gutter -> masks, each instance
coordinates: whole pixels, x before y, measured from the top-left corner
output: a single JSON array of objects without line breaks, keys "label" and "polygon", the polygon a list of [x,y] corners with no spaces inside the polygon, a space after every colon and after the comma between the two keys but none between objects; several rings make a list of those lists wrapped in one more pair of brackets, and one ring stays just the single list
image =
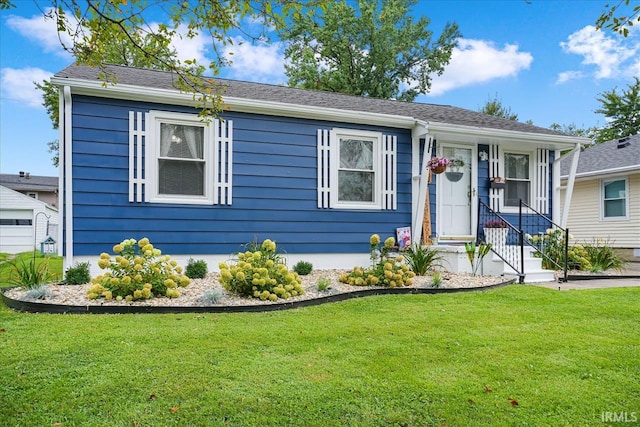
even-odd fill
[{"label": "gutter", "polygon": [[[595,176],[600,175],[606,175],[611,174],[622,173],[632,171],[636,171],[634,172],[640,171],[640,165],[633,165],[629,166],[619,168],[599,170],[579,173],[576,173],[575,178],[583,178]],[[566,180],[568,177],[568,175],[561,176],[561,180]]]}]

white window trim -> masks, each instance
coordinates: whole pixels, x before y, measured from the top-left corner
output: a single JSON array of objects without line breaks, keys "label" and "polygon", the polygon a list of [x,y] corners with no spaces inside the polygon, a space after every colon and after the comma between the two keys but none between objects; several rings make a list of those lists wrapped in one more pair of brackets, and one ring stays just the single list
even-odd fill
[{"label": "white window trim", "polygon": [[[625,221],[629,221],[629,186],[628,177],[624,176],[617,177],[611,177],[604,179],[600,179],[600,195],[599,199],[600,211],[600,220],[606,222]],[[625,216],[605,217],[605,185],[617,181],[625,181]]]},{"label": "white window trim", "polygon": [[[145,173],[146,177],[145,194],[146,201],[152,203],[199,204],[214,205],[214,180],[216,164],[214,145],[214,129],[195,114],[176,113],[161,111],[150,111],[147,117],[146,129],[147,133],[145,141]],[[167,123],[180,125],[197,126],[204,128],[203,157],[205,163],[204,186],[204,196],[180,195],[163,195],[159,193],[158,170],[158,159],[160,155],[160,127],[162,123]]]},{"label": "white window trim", "polygon": [[[529,156],[529,181],[530,185],[529,190],[529,200],[524,200],[529,206],[533,206],[533,201],[535,184],[539,178],[535,173],[535,163],[536,161],[535,152],[510,149],[504,149],[500,147],[499,157],[500,169],[504,175],[503,178],[509,179],[506,175],[505,158],[505,154],[524,154]],[[519,213],[519,206],[506,206],[504,202],[506,189],[505,190],[500,191],[499,198],[500,212],[505,213]]]},{"label": "white window trim", "polygon": [[[383,208],[383,199],[382,195],[383,181],[383,170],[382,166],[384,153],[382,147],[382,132],[365,131],[348,129],[335,128],[331,130],[330,140],[332,146],[330,150],[330,196],[332,208],[343,209],[379,210]],[[338,197],[339,191],[338,182],[339,160],[339,151],[340,138],[356,138],[373,140],[373,147],[374,151],[373,155],[374,187],[373,202],[367,202],[339,201]]]}]

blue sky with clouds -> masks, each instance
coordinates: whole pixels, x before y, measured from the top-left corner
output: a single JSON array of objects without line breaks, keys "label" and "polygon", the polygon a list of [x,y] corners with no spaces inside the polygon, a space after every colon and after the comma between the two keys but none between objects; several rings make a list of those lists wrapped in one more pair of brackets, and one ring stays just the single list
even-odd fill
[{"label": "blue sky with clouds", "polygon": [[[548,128],[552,123],[575,124],[582,127],[604,125],[604,116],[593,113],[599,106],[597,98],[603,91],[626,88],[640,72],[640,28],[634,27],[626,39],[607,31],[596,31],[593,25],[607,1],[504,0],[500,1],[440,1],[420,0],[412,13],[431,18],[431,28],[437,36],[447,21],[456,21],[463,35],[444,74],[434,79],[431,93],[418,98],[419,102],[454,105],[476,111],[496,96],[523,121],[532,120],[534,124]],[[41,103],[40,94],[34,89],[33,81],[41,81],[70,64],[73,59],[61,49],[53,21],[45,21],[34,1],[14,0],[17,7],[0,13],[0,173],[29,172],[34,175],[57,175],[57,169],[51,165],[51,155],[47,150],[47,142],[58,138]],[[229,78],[279,84],[285,84],[283,46],[276,42],[269,44],[236,44],[227,50],[233,50],[233,66],[223,71],[222,75]],[[213,58],[210,48],[211,40],[203,36],[190,40],[176,40],[176,48],[183,58],[196,58],[206,64]],[[47,1],[39,1],[39,6],[46,7]]]}]

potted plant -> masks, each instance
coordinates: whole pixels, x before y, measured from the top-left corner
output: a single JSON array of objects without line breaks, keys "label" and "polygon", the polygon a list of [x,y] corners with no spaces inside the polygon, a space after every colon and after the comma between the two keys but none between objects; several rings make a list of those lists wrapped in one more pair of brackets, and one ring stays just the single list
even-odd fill
[{"label": "potted plant", "polygon": [[451,159],[449,165],[451,171],[447,170],[446,175],[447,179],[452,182],[457,182],[463,177],[464,172],[460,169],[464,167],[465,163],[462,159]]},{"label": "potted plant", "polygon": [[449,164],[450,164],[450,160],[444,157],[433,157],[427,162],[427,166],[431,171],[432,173],[436,174],[440,174],[444,172]]},{"label": "potted plant", "polygon": [[488,220],[483,224],[483,229],[485,237],[485,241],[491,244],[494,249],[503,248],[506,246],[506,241],[509,229],[507,223],[502,219],[497,218]]}]

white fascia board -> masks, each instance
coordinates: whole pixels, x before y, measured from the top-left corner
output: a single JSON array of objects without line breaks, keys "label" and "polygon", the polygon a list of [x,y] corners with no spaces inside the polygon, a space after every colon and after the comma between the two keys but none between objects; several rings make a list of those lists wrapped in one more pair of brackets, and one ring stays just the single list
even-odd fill
[{"label": "white fascia board", "polygon": [[[417,121],[413,117],[337,109],[324,107],[318,107],[286,103],[223,96],[223,101],[229,111],[301,118],[324,120],[351,123],[378,125],[407,129],[411,129],[415,126]],[[103,86],[103,83],[78,79],[54,78],[50,82],[60,85],[70,86],[73,94],[148,102],[161,103],[197,107],[192,94],[166,89],[150,88],[119,83],[114,85]]]},{"label": "white fascia board", "polygon": [[[636,172],[640,171],[640,165],[630,165],[632,166],[621,167],[594,171],[579,173],[576,174],[576,179],[583,178],[587,178],[597,176],[612,175],[624,173],[629,172]],[[565,181],[568,177],[568,175],[564,175],[560,178]]]},{"label": "white fascia board", "polygon": [[467,136],[475,138],[479,138],[486,139],[488,144],[492,142],[501,143],[504,141],[534,143],[546,146],[553,149],[569,149],[579,145],[592,142],[587,138],[559,135],[545,134],[490,128],[485,128],[429,121],[429,129],[431,133],[441,132]]}]

